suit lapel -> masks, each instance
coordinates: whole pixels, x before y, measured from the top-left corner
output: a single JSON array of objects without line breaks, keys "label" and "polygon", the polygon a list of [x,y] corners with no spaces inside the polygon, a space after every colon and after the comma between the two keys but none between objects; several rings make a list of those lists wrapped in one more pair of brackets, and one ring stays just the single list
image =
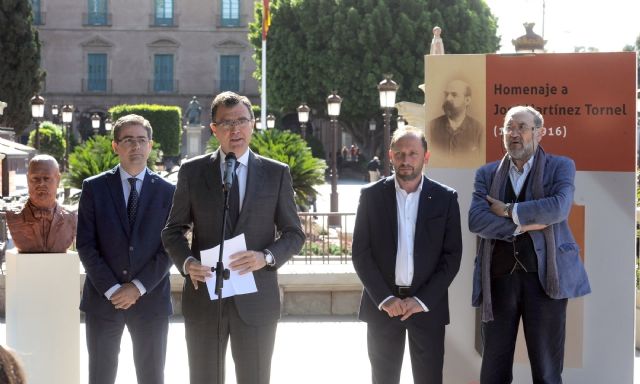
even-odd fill
[{"label": "suit lapel", "polygon": [[384,206],[387,211],[387,216],[388,220],[393,236],[394,247],[397,247],[398,239],[398,226],[397,209],[396,194],[395,185],[395,181],[393,177],[389,177],[383,182],[384,192]]},{"label": "suit lapel", "polygon": [[264,169],[260,158],[256,157],[254,153],[250,151],[249,153],[248,166],[248,170],[245,191],[241,210],[236,226],[233,230],[234,235],[241,233],[240,228],[243,228],[243,226],[248,217],[250,211],[250,207],[254,200],[246,197],[249,196],[254,196],[257,192],[265,176]]},{"label": "suit lapel", "polygon": [[117,166],[107,173],[107,182],[109,189],[114,205],[117,214],[120,220],[125,233],[126,233],[128,238],[130,229],[129,222],[127,214],[126,205],[123,192],[122,183],[120,176],[119,167]]},{"label": "suit lapel", "polygon": [[[415,230],[415,234],[419,234],[424,233],[425,227],[428,223],[427,219],[428,215],[429,204],[432,198],[432,192],[433,184],[428,178],[423,176],[424,180],[422,188],[420,195],[417,215],[416,219]],[[414,255],[418,255],[416,247],[419,243],[414,239]]]}]

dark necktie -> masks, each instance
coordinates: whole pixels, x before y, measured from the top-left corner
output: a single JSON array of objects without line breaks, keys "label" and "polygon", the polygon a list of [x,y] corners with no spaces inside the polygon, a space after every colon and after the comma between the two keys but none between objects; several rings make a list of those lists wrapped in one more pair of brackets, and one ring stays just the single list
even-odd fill
[{"label": "dark necktie", "polygon": [[128,217],[130,226],[133,227],[136,218],[137,206],[138,208],[139,195],[136,188],[136,180],[138,179],[131,177],[133,178],[128,178],[131,187],[131,191],[128,199],[127,208]]},{"label": "dark necktie", "polygon": [[[237,173],[236,171],[240,164],[240,162],[236,162],[234,170],[232,187],[230,191],[228,205],[229,203],[228,217],[230,228],[234,229],[238,219],[240,211],[240,202],[238,180]],[[230,232],[229,235],[233,235]]]}]

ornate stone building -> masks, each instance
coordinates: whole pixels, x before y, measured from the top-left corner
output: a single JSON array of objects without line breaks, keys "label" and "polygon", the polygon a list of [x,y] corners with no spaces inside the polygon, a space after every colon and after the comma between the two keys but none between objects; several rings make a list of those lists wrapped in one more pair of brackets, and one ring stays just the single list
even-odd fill
[{"label": "ornate stone building", "polygon": [[[109,107],[124,103],[152,103],[181,106],[184,110],[194,94],[206,106],[214,95],[225,90],[232,90],[248,96],[255,102],[259,101],[258,82],[251,77],[256,65],[252,57],[254,50],[248,41],[248,23],[253,20],[254,0],[83,0],[31,0],[34,11],[34,18],[42,44],[42,65],[47,74],[42,93],[47,103],[45,118],[53,120],[50,105],[73,104],[75,109],[74,130],[84,134],[91,131],[90,115],[97,113],[104,119]],[[203,108],[203,123],[208,122],[205,111],[209,108]]]}]

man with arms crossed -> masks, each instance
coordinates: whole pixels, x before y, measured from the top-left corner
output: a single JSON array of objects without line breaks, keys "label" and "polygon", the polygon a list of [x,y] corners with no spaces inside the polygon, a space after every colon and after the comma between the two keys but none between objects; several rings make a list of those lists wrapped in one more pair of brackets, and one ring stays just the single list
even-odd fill
[{"label": "man with arms crossed", "polygon": [[511,382],[514,351],[519,323],[522,318],[534,383],[555,384],[562,383],[567,298],[580,297],[590,292],[589,282],[579,255],[579,250],[567,222],[574,195],[575,164],[571,159],[546,153],[539,144],[544,131],[543,116],[532,107],[516,106],[507,111],[502,131],[504,148],[507,152],[503,159],[483,166],[476,173],[473,196],[469,214],[469,229],[480,237],[473,282],[473,305],[482,307],[483,356],[481,374],[481,384],[502,384]]},{"label": "man with arms crossed", "polygon": [[168,318],[171,312],[169,272],[171,262],[162,245],[160,235],[169,213],[174,187],[145,166],[152,147],[152,128],[147,120],[137,115],[128,115],[118,119],[114,125],[112,147],[120,159],[120,164],[114,168],[84,181],[78,211],[77,244],[78,253],[87,275],[84,286],[80,307],[86,314],[86,334],[89,359],[89,384],[114,384],[116,377],[121,336],[126,325],[131,335],[138,384],[163,384],[168,326]]},{"label": "man with arms crossed", "polygon": [[449,322],[448,288],[460,267],[462,249],[459,206],[456,191],[423,176],[423,167],[427,164],[430,154],[427,149],[427,142],[422,132],[411,126],[394,132],[389,153],[396,174],[362,189],[354,230],[353,245],[353,261],[355,269],[364,286],[358,317],[367,323],[367,342],[374,384],[388,384],[399,383],[406,334],[408,331],[414,382],[429,384],[442,383],[445,327]]},{"label": "man with arms crossed", "polygon": [[[214,98],[211,108],[211,130],[220,143],[220,148],[213,153],[194,158],[181,166],[170,216],[162,235],[166,249],[180,271],[187,279],[183,287],[182,303],[185,325],[191,384],[208,384],[217,383],[217,371],[225,366],[218,367],[217,345],[218,341],[217,324],[218,302],[210,299],[204,279],[212,275],[211,268],[200,263],[200,252],[221,244],[221,230],[224,199],[223,184],[223,168],[227,154],[235,153],[239,164],[234,182],[239,203],[234,214],[230,208],[226,237],[231,238],[244,233],[248,250],[231,255],[232,262],[224,267],[243,273],[253,272],[258,292],[222,299],[222,324],[223,354],[230,339],[238,384],[269,383],[271,362],[277,324],[280,314],[280,300],[276,270],[301,249],[305,239],[295,205],[291,176],[286,165],[255,154],[249,148],[255,122],[249,100],[232,92],[224,92]],[[193,231],[191,246],[186,236],[189,230]]]}]

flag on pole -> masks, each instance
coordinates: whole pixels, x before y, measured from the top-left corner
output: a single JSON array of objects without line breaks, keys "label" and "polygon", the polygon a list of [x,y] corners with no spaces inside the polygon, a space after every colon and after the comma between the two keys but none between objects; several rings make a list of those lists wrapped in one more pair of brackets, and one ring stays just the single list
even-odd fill
[{"label": "flag on pole", "polygon": [[269,8],[269,0],[263,0],[263,9],[262,30],[262,40],[266,40],[267,35],[269,27],[271,22],[271,18]]}]

